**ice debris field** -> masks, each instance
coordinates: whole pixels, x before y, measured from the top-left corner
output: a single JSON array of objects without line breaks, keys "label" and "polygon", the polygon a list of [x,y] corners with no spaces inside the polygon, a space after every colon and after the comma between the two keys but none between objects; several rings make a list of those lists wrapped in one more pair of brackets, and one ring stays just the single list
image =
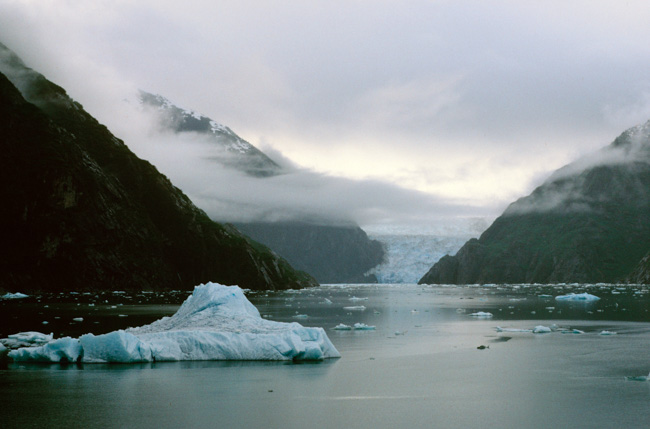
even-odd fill
[{"label": "ice debris field", "polygon": [[193,294],[189,296],[173,316],[160,319],[148,325],[116,331],[101,335],[85,334],[78,338],[65,337],[53,340],[52,336],[34,332],[22,333],[9,336],[0,347],[0,353],[5,353],[9,347],[8,357],[16,361],[47,362],[120,363],[193,360],[317,360],[340,357],[340,354],[331,342],[322,328],[304,327],[298,323],[277,322],[263,319],[255,306],[250,303],[239,286],[226,286],[214,283],[208,283],[195,287]]}]

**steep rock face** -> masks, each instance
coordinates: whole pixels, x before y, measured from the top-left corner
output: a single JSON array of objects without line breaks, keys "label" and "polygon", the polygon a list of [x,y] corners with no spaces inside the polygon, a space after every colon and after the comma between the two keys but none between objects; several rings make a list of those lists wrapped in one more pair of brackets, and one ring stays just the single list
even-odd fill
[{"label": "steep rock face", "polygon": [[376,282],[376,277],[364,274],[369,270],[382,262],[384,257],[384,249],[378,241],[369,239],[366,233],[360,228],[356,226],[333,226],[313,225],[301,222],[280,222],[276,223],[258,223],[236,224],[237,228],[254,239],[270,247],[297,268],[308,272],[316,278],[320,283],[369,283]]},{"label": "steep rock face", "polygon": [[220,225],[212,221],[149,163],[138,158],[119,140],[87,113],[60,88],[24,65],[21,60],[5,47],[0,45],[0,118],[0,193],[3,203],[0,207],[3,240],[0,252],[0,288],[12,290],[153,289],[189,288],[202,282],[213,281],[255,289],[295,288],[316,284],[312,278],[291,268],[289,264],[263,246],[248,239],[233,228]]},{"label": "steep rock face", "polygon": [[627,278],[627,282],[631,283],[646,284],[650,284],[650,252],[644,256],[631,273]]},{"label": "steep rock face", "polygon": [[453,256],[445,256],[421,279],[419,283],[520,283],[579,282],[614,282],[624,280],[647,251],[650,240],[650,121],[643,125],[627,130],[605,149],[560,169],[530,195],[515,202],[477,239],[470,240]]}]

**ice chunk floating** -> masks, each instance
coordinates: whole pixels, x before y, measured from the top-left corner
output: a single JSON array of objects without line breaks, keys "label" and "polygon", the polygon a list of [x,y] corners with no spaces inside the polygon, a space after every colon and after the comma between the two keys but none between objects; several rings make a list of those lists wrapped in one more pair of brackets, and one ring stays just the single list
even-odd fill
[{"label": "ice chunk floating", "polygon": [[557,296],[555,298],[556,301],[570,301],[591,302],[599,300],[601,299],[594,295],[587,293],[582,293],[578,294],[574,293],[568,293],[570,294]]},{"label": "ice chunk floating", "polygon": [[287,323],[271,321],[262,318],[256,307],[251,304],[238,286],[225,286],[213,283],[195,286],[193,294],[187,299],[173,316],[163,318],[149,325],[117,331],[101,335],[85,334],[78,339],[66,338],[57,339],[38,347],[21,348],[9,352],[9,357],[16,361],[73,362],[78,361],[87,363],[201,360],[318,360],[341,357],[339,353],[331,342],[322,328],[304,327],[297,322]]}]

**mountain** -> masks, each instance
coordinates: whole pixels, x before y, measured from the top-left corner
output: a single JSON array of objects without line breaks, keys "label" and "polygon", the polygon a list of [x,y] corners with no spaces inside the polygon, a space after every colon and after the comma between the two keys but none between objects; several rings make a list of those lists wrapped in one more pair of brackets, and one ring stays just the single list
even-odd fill
[{"label": "mountain", "polygon": [[382,262],[384,258],[384,249],[378,241],[369,239],[366,233],[359,226],[333,226],[309,224],[304,222],[294,221],[290,222],[235,224],[237,228],[254,239],[270,247],[297,268],[308,272],[321,283],[377,283],[377,278],[373,275],[365,275],[368,271]]},{"label": "mountain", "polygon": [[24,291],[144,289],[187,289],[204,282],[212,281],[254,289],[286,289],[314,285],[315,281],[307,274],[295,271],[289,264],[265,247],[245,237],[234,228],[215,223],[151,164],[136,157],[123,142],[114,136],[59,87],[28,67],[5,46],[0,44],[0,140],[2,155],[0,159],[0,221],[3,229],[0,250],[0,289]]},{"label": "mountain", "polygon": [[[320,223],[298,220],[270,222],[234,222],[237,228],[255,240],[271,248],[293,266],[309,273],[322,283],[343,283],[376,282],[376,277],[371,275],[367,276],[366,272],[382,262],[384,258],[384,250],[381,244],[369,238],[358,225],[338,226],[336,220],[322,219]],[[192,110],[179,107],[161,95],[140,91],[139,100],[147,112],[153,113],[160,129],[180,136],[184,133],[192,133],[205,137],[208,143],[219,149],[218,154],[210,158],[219,167],[236,169],[261,180],[282,174],[290,174],[261,151],[237,135],[229,128]],[[178,145],[183,143],[186,139],[179,139]],[[188,150],[187,157],[193,156]]]},{"label": "mountain", "polygon": [[624,280],[648,251],[650,240],[650,121],[622,133],[610,146],[560,169],[529,195],[516,201],[477,239],[471,239],[453,256],[445,256],[429,270],[419,283],[539,283],[562,282],[615,282]]},{"label": "mountain", "polygon": [[237,169],[255,177],[268,177],[282,173],[282,169],[278,164],[257,148],[234,133],[231,129],[212,120],[196,112],[178,107],[163,96],[140,91],[139,96],[141,104],[145,109],[155,112],[160,126],[164,129],[178,134],[192,132],[208,137],[209,141],[219,151],[213,155],[213,160],[226,167]]},{"label": "mountain", "polygon": [[648,252],[641,260],[627,278],[626,281],[629,283],[650,284],[650,252]]}]

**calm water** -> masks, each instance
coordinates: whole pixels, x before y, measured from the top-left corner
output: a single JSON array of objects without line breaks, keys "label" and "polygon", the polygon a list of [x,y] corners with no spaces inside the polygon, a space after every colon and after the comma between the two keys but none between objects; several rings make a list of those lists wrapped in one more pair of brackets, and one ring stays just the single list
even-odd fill
[{"label": "calm water", "polygon": [[[248,296],[266,318],[323,327],[344,357],[315,364],[297,364],[254,362],[191,362],[137,365],[11,365],[0,371],[0,402],[2,427],[148,427],[291,428],[317,427],[383,428],[526,427],[537,428],[560,427],[650,427],[650,382],[626,381],[625,376],[647,375],[650,369],[650,303],[647,286],[524,286],[452,287],[404,285],[373,285],[369,286],[326,286],[297,293],[257,293]],[[121,327],[140,325],[174,312],[186,293],[161,296],[113,294],[52,296],[0,303],[0,336],[28,329],[76,336],[86,332],[102,333]],[[584,334],[496,332],[495,327],[526,329],[550,324],[581,330]],[[592,304],[561,303],[544,296],[586,291],[603,298]],[[350,325],[359,322],[376,326],[374,331],[332,331],[339,322]],[[494,314],[492,319],[479,319],[469,315],[480,310]],[[342,307],[365,305],[365,311],[350,311]],[[610,336],[597,335],[604,330],[618,333]],[[84,317],[82,322],[71,321],[76,317]],[[351,301],[351,296],[368,300]]]}]

